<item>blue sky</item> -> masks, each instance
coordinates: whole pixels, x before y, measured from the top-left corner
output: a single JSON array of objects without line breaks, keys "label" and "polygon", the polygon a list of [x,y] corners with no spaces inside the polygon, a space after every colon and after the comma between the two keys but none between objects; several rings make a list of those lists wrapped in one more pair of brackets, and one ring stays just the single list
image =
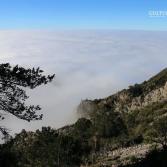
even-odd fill
[{"label": "blue sky", "polygon": [[167,16],[163,17],[153,18],[149,17],[148,12],[151,10],[160,10],[167,11],[167,1],[163,0],[140,0],[136,1],[132,0],[0,0],[0,29],[131,29],[154,30],[167,30]]}]

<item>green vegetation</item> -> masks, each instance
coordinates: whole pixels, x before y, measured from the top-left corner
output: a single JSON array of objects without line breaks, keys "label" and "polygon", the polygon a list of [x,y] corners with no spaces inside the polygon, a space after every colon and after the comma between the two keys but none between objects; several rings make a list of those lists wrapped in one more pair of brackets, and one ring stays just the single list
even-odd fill
[{"label": "green vegetation", "polygon": [[145,107],[139,110],[135,110],[129,113],[125,113],[125,121],[130,134],[133,136],[139,135],[143,135],[144,138],[144,134],[149,130],[150,130],[152,123],[157,120],[157,119],[163,117],[166,113],[167,115],[167,102],[165,101],[163,101],[158,103],[152,103],[154,104]]},{"label": "green vegetation", "polygon": [[148,80],[149,81],[145,81],[141,84],[135,84],[134,86],[130,86],[128,90],[133,97],[135,97],[140,96],[149,92],[156,89],[161,87],[164,86],[167,81],[167,68],[166,68],[156,75]]},{"label": "green vegetation", "polygon": [[[9,158],[12,163],[11,167],[30,167],[34,166],[41,167],[46,166],[50,167],[54,166],[61,167],[77,167],[81,164],[89,164],[94,163],[96,159],[96,155],[104,150],[130,146],[148,141],[149,142],[163,143],[163,147],[166,148],[167,121],[166,117],[163,116],[167,111],[166,109],[167,105],[165,101],[160,103],[155,103],[140,110],[135,110],[131,112],[127,113],[121,113],[110,111],[101,111],[95,112],[90,119],[80,118],[75,124],[56,130],[49,127],[43,127],[41,131],[39,129],[35,132],[27,132],[24,130],[19,134],[10,140],[5,144],[1,146],[0,157],[0,163],[5,167],[10,167]],[[137,159],[133,155],[130,159],[134,163],[138,163]]]},{"label": "green vegetation", "polygon": [[148,91],[149,89],[149,91],[154,89],[161,88],[159,87],[164,86],[167,81],[167,68],[166,68],[159,73],[150,79],[146,82],[143,83],[144,87],[144,91]]},{"label": "green vegetation", "polygon": [[167,118],[166,116],[161,118],[160,118],[154,122],[150,130],[149,129],[147,134],[148,140],[150,140],[150,142],[153,142],[157,144],[161,144],[164,150],[167,150]]},{"label": "green vegetation", "polygon": [[[143,158],[138,158],[132,154],[124,156],[124,161],[131,162],[127,165],[126,163],[124,166],[135,167],[142,167],[146,166],[151,167],[160,163],[161,167],[165,167],[167,160],[165,159],[167,147],[167,101],[165,98],[159,101],[137,108],[139,109],[124,111],[122,106],[130,103],[132,99],[140,96],[141,100],[150,91],[164,86],[167,80],[167,68],[157,75],[149,80],[144,82],[141,84],[136,84],[128,89],[122,91],[126,98],[122,97],[118,97],[119,93],[109,97],[104,100],[97,99],[93,101],[93,106],[89,100],[85,102],[89,106],[86,118],[81,118],[75,123],[56,130],[49,127],[43,127],[42,129],[35,132],[27,132],[24,130],[13,138],[9,139],[5,144],[0,145],[0,164],[4,167],[78,167],[81,165],[98,167],[94,165],[103,162],[104,159],[110,167],[111,164],[122,164],[121,154],[116,154],[106,159],[105,154],[114,150],[120,150],[127,147],[134,149],[137,144],[154,144],[158,148],[157,146],[161,145],[161,150],[154,149]],[[35,111],[33,113],[29,112],[31,117],[25,117],[29,120],[37,118]],[[119,110],[115,111],[116,102]],[[39,69],[36,70],[36,75],[38,75]],[[84,104],[82,110],[86,110]],[[11,68],[7,66],[10,72]],[[26,72],[23,76],[27,76]],[[44,76],[39,75],[39,78]],[[49,81],[46,78],[46,83]],[[39,85],[43,83],[42,80]],[[23,85],[27,83],[27,80]]]},{"label": "green vegetation", "polygon": [[[3,164],[3,167],[17,166],[18,167],[35,167],[33,166],[40,167],[49,167],[60,166],[67,167],[71,166],[74,167],[78,167],[79,165],[82,161],[83,157],[88,155],[90,151],[90,147],[89,147],[88,143],[84,142],[84,139],[80,140],[73,136],[74,137],[67,135],[60,134],[55,130],[54,130],[49,127],[43,127],[41,131],[36,131],[36,133],[23,131],[4,145],[2,147],[0,157],[0,164]],[[5,160],[8,156],[10,158],[12,163],[9,166],[9,161]],[[7,157],[5,156],[8,155]]]},{"label": "green vegetation", "polygon": [[136,161],[134,164],[122,166],[119,167],[166,167],[167,165],[167,160],[166,155],[167,157],[167,151],[165,150],[153,150],[153,151],[148,154],[147,154],[145,158],[139,161]]},{"label": "green vegetation", "polygon": [[[37,113],[35,112],[41,109],[39,105],[26,105],[25,102],[29,97],[28,97],[24,88],[28,88],[33,89],[43,84],[47,84],[47,83],[52,81],[54,77],[54,75],[47,75],[49,76],[42,75],[43,71],[39,68],[36,69],[34,68],[31,69],[29,68],[26,69],[17,65],[13,67],[11,67],[9,63],[5,63],[7,64],[0,64],[0,109],[1,111],[9,113],[15,116],[20,119],[22,119],[28,121],[36,120],[40,120],[42,119],[42,115],[35,114]],[[1,126],[0,127],[0,132],[4,135],[8,135],[7,130],[7,129]],[[0,118],[1,120],[5,119],[5,115],[4,113],[0,113]]]},{"label": "green vegetation", "polygon": [[129,86],[129,91],[132,96],[133,97],[137,97],[143,94],[143,85],[141,84],[136,84],[133,86]]},{"label": "green vegetation", "polygon": [[115,137],[119,136],[120,135],[125,133],[126,135],[127,131],[125,130],[127,130],[123,120],[120,113],[116,112],[108,111],[97,111],[91,119],[93,123],[94,127],[94,129],[95,133],[104,138]]}]

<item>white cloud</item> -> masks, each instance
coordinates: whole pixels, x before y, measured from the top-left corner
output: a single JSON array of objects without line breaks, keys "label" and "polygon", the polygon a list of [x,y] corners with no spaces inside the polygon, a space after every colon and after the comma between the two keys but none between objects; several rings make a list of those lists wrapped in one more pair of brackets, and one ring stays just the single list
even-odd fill
[{"label": "white cloud", "polygon": [[49,73],[56,73],[56,77],[54,82],[46,87],[42,87],[30,92],[31,96],[30,100],[35,104],[42,104],[44,116],[43,121],[38,121],[31,123],[24,122],[11,117],[5,120],[5,123],[12,131],[17,132],[23,128],[28,129],[34,129],[49,125],[56,128],[61,126],[73,120],[76,106],[78,105],[81,99],[90,98],[100,98],[111,94],[131,84],[145,80],[163,68],[167,66],[167,51],[166,46],[167,36],[167,32],[156,32],[134,31],[66,31],[64,32],[56,31],[0,31],[0,58],[1,62],[9,62],[13,64],[19,64],[25,66],[39,66]]}]

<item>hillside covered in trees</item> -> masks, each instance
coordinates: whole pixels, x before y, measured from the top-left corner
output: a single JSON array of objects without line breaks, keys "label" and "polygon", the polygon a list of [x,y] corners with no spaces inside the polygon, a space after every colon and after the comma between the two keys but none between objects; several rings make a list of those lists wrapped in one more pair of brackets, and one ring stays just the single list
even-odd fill
[{"label": "hillside covered in trees", "polygon": [[28,132],[24,130],[15,136],[8,139],[5,143],[0,146],[0,164],[4,167],[81,167],[147,167],[152,167],[156,166],[163,167],[167,166],[167,94],[167,68],[160,72],[160,73],[148,80],[140,84],[136,84],[115,94],[103,99],[87,100],[82,101],[78,107],[77,113],[79,118],[74,124],[63,127],[59,129],[54,129],[50,127],[44,127],[40,130],[36,130],[36,132]]}]

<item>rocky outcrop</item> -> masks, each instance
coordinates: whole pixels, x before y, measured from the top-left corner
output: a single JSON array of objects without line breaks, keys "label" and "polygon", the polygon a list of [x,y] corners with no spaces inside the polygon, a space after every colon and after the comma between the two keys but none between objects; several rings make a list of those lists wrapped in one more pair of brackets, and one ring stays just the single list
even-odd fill
[{"label": "rocky outcrop", "polygon": [[[141,109],[141,108],[152,104],[153,103],[160,102],[164,100],[167,100],[167,79],[166,75],[167,73],[166,69],[151,79],[146,82],[146,81],[137,87],[141,87],[142,91],[142,93],[136,96],[134,96],[130,89],[125,89],[115,94],[103,99],[89,100],[83,100],[78,107],[77,114],[78,112],[79,117],[91,117],[91,114],[94,112],[106,109],[118,112],[129,112],[137,109]],[[163,82],[162,83],[158,85],[156,78],[163,80]],[[151,85],[155,85],[154,87]]]},{"label": "rocky outcrop", "polygon": [[147,106],[153,103],[160,102],[164,100],[167,100],[167,81],[164,86],[161,87],[150,92],[144,96],[143,97],[141,96],[137,97],[132,99],[131,103],[127,104],[128,110],[131,111],[137,109],[141,109],[139,108]]},{"label": "rocky outcrop", "polygon": [[[112,151],[108,151],[104,153],[99,154],[96,158],[96,163],[95,161],[93,165],[87,166],[88,167],[112,167],[127,166],[131,164],[135,163],[135,161],[140,161],[145,158],[148,153],[150,153],[156,146],[156,149],[160,150],[163,148],[159,145],[154,146],[156,145],[144,144],[140,144],[142,145],[137,145],[129,147],[124,148],[120,148]],[[86,167],[86,166],[83,165],[82,167]]]}]

